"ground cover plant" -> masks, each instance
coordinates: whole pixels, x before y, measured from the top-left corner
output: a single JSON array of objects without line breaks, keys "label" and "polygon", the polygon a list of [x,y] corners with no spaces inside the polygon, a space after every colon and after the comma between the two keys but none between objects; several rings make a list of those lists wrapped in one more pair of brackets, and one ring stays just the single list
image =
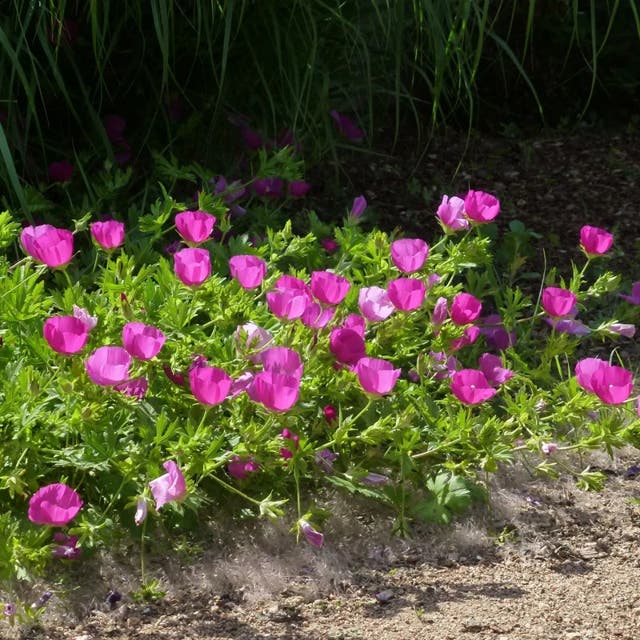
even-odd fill
[{"label": "ground cover plant", "polygon": [[[487,474],[516,459],[543,474],[571,473],[582,488],[598,489],[605,477],[587,467],[570,467],[555,454],[637,444],[638,417],[633,363],[621,363],[615,342],[633,337],[639,287],[604,269],[614,238],[604,229],[584,224],[578,239],[585,260],[566,275],[550,270],[537,288],[519,286],[521,257],[510,233],[523,234],[515,224],[501,245],[492,226],[501,209],[498,197],[473,189],[462,197],[444,196],[436,213],[444,232],[426,240],[362,228],[367,201],[357,196],[334,234],[310,212],[310,233],[296,235],[289,222],[260,239],[236,234],[222,195],[200,192],[198,202],[180,203],[167,194],[139,216],[139,229],[128,229],[123,221],[78,219],[72,228],[19,224],[8,211],[2,214],[1,309],[2,425],[2,580],[5,585],[34,576],[53,563],[82,562],[83,557],[130,536],[140,539],[142,593],[153,594],[155,585],[145,572],[144,553],[150,538],[198,530],[208,518],[285,517],[295,539],[319,548],[332,543],[323,533],[331,521],[320,491],[327,486],[380,501],[395,513],[395,532],[407,536],[415,520],[447,523],[476,499],[485,499]],[[16,621],[34,610],[9,604],[4,617]]]}]

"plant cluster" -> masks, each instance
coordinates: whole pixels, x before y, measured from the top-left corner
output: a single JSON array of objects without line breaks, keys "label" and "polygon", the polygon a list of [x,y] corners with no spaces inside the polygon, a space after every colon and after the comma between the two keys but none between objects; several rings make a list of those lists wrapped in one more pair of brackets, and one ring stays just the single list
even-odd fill
[{"label": "plant cluster", "polygon": [[[498,249],[487,230],[501,210],[496,196],[472,190],[464,198],[444,196],[436,213],[444,233],[428,240],[361,229],[367,201],[357,197],[340,227],[328,238],[327,227],[309,212],[310,233],[297,236],[290,225],[268,230],[263,242],[230,232],[234,223],[222,196],[200,192],[197,207],[190,209],[166,195],[140,217],[140,230],[128,230],[122,221],[79,219],[72,230],[48,224],[20,226],[7,211],[0,215],[0,435],[2,442],[0,464],[0,578],[25,579],[51,562],[75,562],[126,532],[143,538],[164,526],[196,531],[207,518],[261,516],[290,518],[293,532],[316,547],[331,544],[322,487],[332,487],[380,501],[396,513],[395,532],[405,535],[417,519],[445,523],[482,493],[479,482],[501,464],[519,459],[542,474],[572,473],[583,488],[600,488],[604,477],[597,471],[569,464],[560,453],[638,444],[638,415],[633,390],[634,371],[626,368],[608,342],[634,336],[640,284],[621,294],[622,278],[601,268],[615,239],[605,230],[585,224],[578,239],[586,259],[565,279],[551,269],[537,293],[519,288],[513,265],[496,261]],[[169,254],[163,249],[178,234]],[[15,251],[18,240],[25,257]]]}]

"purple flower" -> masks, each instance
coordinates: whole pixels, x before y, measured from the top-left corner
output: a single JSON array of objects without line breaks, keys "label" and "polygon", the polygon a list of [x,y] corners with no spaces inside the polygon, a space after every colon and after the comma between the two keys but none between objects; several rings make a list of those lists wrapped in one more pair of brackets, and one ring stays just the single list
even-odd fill
[{"label": "purple flower", "polygon": [[359,481],[362,483],[371,486],[382,486],[390,484],[391,480],[388,476],[374,472],[370,472]]},{"label": "purple flower", "polygon": [[635,305],[640,305],[640,282],[636,282],[632,284],[631,295],[619,294],[619,297]]},{"label": "purple flower", "polygon": [[305,520],[301,520],[299,523],[300,530],[310,544],[316,547],[321,548],[324,542],[324,535],[316,530],[310,523]]},{"label": "purple flower", "polygon": [[254,180],[252,185],[254,193],[259,196],[265,198],[279,198],[283,196],[284,192],[284,182],[281,178],[275,177],[265,177],[263,178],[257,178]]},{"label": "purple flower", "polygon": [[79,557],[82,553],[82,549],[77,546],[78,540],[78,535],[68,536],[61,532],[56,532],[53,537],[54,541],[59,544],[53,549],[53,557],[61,559],[74,559]]},{"label": "purple flower", "polygon": [[74,171],[73,165],[69,161],[64,160],[51,163],[48,167],[48,173],[49,177],[52,182],[65,183],[71,181]]},{"label": "purple flower", "polygon": [[357,125],[352,118],[335,110],[331,110],[329,113],[333,119],[339,132],[346,138],[353,142],[361,142],[365,135],[363,131]]},{"label": "purple flower", "polygon": [[315,461],[318,466],[325,472],[329,474],[333,472],[333,462],[338,458],[338,454],[335,453],[328,448],[324,448],[316,452],[315,457]]},{"label": "purple flower", "polygon": [[548,456],[553,454],[554,453],[558,450],[558,445],[554,442],[543,442],[541,445],[541,449],[542,453]]},{"label": "purple flower", "polygon": [[349,216],[355,218],[360,218],[366,209],[367,207],[367,202],[366,198],[362,195],[355,197],[352,206]]},{"label": "purple flower", "polygon": [[235,454],[227,465],[227,472],[234,478],[240,480],[244,480],[252,473],[256,472],[259,468],[259,464],[254,461],[252,456],[242,458]]}]

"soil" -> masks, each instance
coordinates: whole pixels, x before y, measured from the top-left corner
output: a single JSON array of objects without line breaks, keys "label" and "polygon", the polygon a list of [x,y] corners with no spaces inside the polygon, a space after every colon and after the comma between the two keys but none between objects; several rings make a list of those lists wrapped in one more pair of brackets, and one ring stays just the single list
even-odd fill
[{"label": "soil", "polygon": [[[34,640],[155,639],[223,639],[388,640],[412,638],[451,640],[632,640],[640,636],[640,591],[637,578],[640,563],[640,451],[628,448],[611,457],[596,453],[589,462],[609,478],[602,492],[581,492],[569,478],[553,481],[532,477],[520,463],[502,470],[491,481],[491,499],[447,528],[419,526],[410,541],[391,537],[391,516],[357,500],[334,497],[323,550],[295,542],[285,526],[261,522],[233,532],[212,528],[199,546],[186,542],[181,553],[166,557],[157,552],[147,568],[167,594],[150,602],[138,602],[130,595],[140,584],[135,548],[121,555],[107,553],[78,564],[57,585],[39,624],[19,629],[0,626],[0,637]],[[407,151],[408,143],[376,156],[358,156],[358,162],[341,164],[346,185],[336,201],[335,185],[315,194],[317,210],[330,201],[350,202],[355,194],[365,193],[376,223],[428,238],[439,232],[433,215],[443,192],[452,195],[474,188],[495,193],[502,201],[501,227],[516,219],[543,236],[533,242],[553,253],[549,265],[564,269],[577,254],[578,230],[584,223],[605,227],[616,234],[614,259],[630,279],[637,277],[636,248],[639,227],[640,177],[640,134],[584,131],[570,136],[551,135],[530,140],[510,138],[445,138],[432,142],[421,158]],[[105,600],[114,589],[123,595],[112,607]],[[532,269],[545,268],[539,257],[532,256]]]}]

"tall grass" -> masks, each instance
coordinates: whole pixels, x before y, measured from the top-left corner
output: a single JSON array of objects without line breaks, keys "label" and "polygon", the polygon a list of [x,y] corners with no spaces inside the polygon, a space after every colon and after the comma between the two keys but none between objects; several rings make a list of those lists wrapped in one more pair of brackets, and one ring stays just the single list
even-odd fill
[{"label": "tall grass", "polygon": [[[481,115],[478,105],[502,85],[506,96],[513,85],[543,117],[546,100],[537,85],[541,76],[535,65],[545,45],[539,38],[551,34],[549,47],[565,61],[557,73],[587,73],[590,80],[579,109],[584,115],[602,79],[600,60],[619,47],[619,32],[632,26],[636,51],[640,37],[640,20],[636,0],[621,5],[620,0],[500,0],[351,0],[337,3],[330,0],[196,0],[44,0],[39,3],[7,0],[8,9],[0,18],[0,109],[4,109],[0,139],[0,176],[10,204],[19,204],[29,216],[27,185],[46,179],[46,164],[62,155],[78,156],[96,164],[115,157],[101,121],[106,113],[119,113],[127,118],[136,158],[145,158],[148,149],[174,150],[207,163],[222,163],[231,136],[228,116],[242,113],[266,136],[274,136],[285,126],[306,137],[306,150],[317,160],[336,143],[328,113],[332,107],[355,115],[370,141],[378,129],[391,123],[396,136],[403,126],[414,126],[418,137],[451,120],[469,128]],[[181,99],[188,117],[179,125],[172,121],[166,104]]]}]

